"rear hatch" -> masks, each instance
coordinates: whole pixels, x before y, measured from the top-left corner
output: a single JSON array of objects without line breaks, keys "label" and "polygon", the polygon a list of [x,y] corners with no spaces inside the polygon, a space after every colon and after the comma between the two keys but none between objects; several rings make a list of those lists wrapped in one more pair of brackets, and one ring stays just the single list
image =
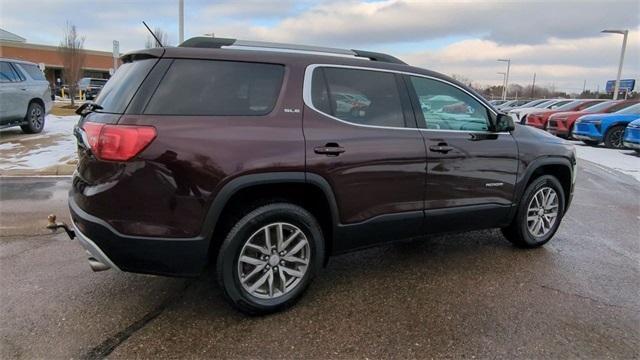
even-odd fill
[{"label": "rear hatch", "polygon": [[[118,126],[117,124],[124,115],[139,89],[154,67],[159,61],[159,57],[152,53],[139,53],[123,57],[124,62],[104,87],[94,103],[87,103],[82,109],[80,119],[74,130],[78,145],[78,157],[79,161],[77,171],[78,180],[86,185],[92,185],[105,182],[117,175],[124,169],[125,163],[117,161],[126,160],[134,156],[145,146],[139,141],[148,140],[149,134],[153,129],[149,127]],[[143,138],[138,139],[140,131]]]}]

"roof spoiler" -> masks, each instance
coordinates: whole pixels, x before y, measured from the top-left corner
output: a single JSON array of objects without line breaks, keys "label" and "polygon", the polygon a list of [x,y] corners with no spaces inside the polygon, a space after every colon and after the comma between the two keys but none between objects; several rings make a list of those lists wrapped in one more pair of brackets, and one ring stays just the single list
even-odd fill
[{"label": "roof spoiler", "polygon": [[121,56],[120,58],[123,63],[126,63],[144,59],[151,58],[159,58],[163,56],[165,49],[163,48],[151,48],[147,49],[139,50],[128,52]]},{"label": "roof spoiler", "polygon": [[229,38],[203,37],[193,37],[180,44],[179,47],[208,48],[219,48],[231,46],[248,47],[254,48],[292,50],[299,51],[313,52],[352,56],[370,59],[372,61],[400,64],[407,64],[401,60],[387,54],[361,50],[326,47],[283,43],[256,41],[241,40]]}]

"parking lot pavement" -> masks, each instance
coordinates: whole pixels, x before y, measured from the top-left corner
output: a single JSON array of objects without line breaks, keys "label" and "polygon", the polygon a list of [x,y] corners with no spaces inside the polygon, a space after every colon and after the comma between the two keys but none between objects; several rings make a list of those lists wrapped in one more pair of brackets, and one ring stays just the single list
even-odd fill
[{"label": "parking lot pavement", "polygon": [[596,146],[589,146],[580,141],[571,141],[575,146],[578,160],[586,160],[605,168],[605,170],[615,170],[635,178],[640,183],[640,154],[631,149],[613,149],[607,148],[602,145]]},{"label": "parking lot pavement", "polygon": [[[333,258],[297,305],[286,312],[264,317],[246,317],[226,306],[210,272],[196,279],[165,278],[114,272],[91,273],[80,245],[60,235],[10,236],[0,237],[0,328],[0,358],[134,358],[409,358],[515,358],[638,358],[640,354],[640,247],[637,236],[640,231],[640,184],[635,180],[584,162],[580,169],[574,202],[555,238],[544,248],[526,251],[514,248],[495,230],[435,237],[421,241],[394,244]],[[0,229],[30,229],[13,223],[45,222],[22,211],[22,219],[10,215],[20,209],[42,207],[66,214],[63,203],[54,201],[64,192],[64,179],[0,179],[1,212]],[[33,182],[39,182],[39,196],[33,197]]]}]

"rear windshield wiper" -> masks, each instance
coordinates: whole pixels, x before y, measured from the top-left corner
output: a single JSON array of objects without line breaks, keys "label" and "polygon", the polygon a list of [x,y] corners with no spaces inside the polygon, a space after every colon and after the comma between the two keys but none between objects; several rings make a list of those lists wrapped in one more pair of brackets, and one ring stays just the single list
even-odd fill
[{"label": "rear windshield wiper", "polygon": [[93,102],[85,102],[77,109],[76,109],[75,113],[83,116],[95,111],[103,109],[104,108],[100,105]]}]

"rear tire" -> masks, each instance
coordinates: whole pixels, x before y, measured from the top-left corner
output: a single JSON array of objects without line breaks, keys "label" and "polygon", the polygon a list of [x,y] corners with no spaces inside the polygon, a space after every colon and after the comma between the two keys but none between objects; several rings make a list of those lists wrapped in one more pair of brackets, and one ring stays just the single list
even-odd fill
[{"label": "rear tire", "polygon": [[624,148],[623,141],[623,137],[625,126],[621,125],[617,125],[610,128],[606,133],[604,139],[604,143],[606,147],[611,148]]},{"label": "rear tire", "polygon": [[544,175],[534,180],[527,188],[522,197],[516,214],[511,224],[507,227],[502,229],[503,234],[510,242],[519,247],[528,248],[534,248],[542,246],[552,238],[557,230],[564,214],[565,195],[562,187],[560,183],[555,177],[548,175]]},{"label": "rear tire", "polygon": [[45,122],[45,111],[42,105],[36,102],[31,102],[28,107],[25,117],[26,124],[20,126],[23,132],[30,134],[40,133],[43,130]]},{"label": "rear tire", "polygon": [[308,211],[301,207],[288,203],[272,203],[255,209],[237,221],[222,244],[217,259],[217,280],[224,293],[225,299],[234,307],[245,314],[256,315],[272,313],[288,308],[299,299],[323,264],[324,250],[324,241],[320,225]]},{"label": "rear tire", "polygon": [[600,143],[599,141],[589,140],[582,140],[583,143],[590,146],[596,146]]}]

